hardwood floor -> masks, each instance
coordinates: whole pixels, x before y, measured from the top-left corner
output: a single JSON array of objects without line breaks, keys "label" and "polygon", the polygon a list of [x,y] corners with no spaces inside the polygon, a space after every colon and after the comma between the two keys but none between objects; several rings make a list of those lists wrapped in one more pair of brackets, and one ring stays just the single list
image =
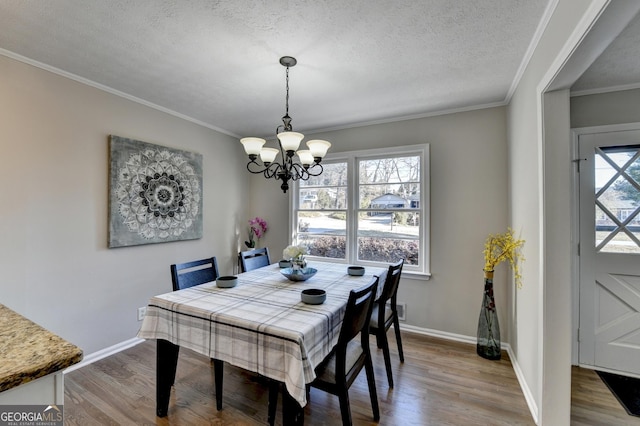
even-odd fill
[{"label": "hardwood floor", "polygon": [[618,425],[640,425],[640,417],[629,416],[612,393],[607,388],[595,371],[574,366],[572,369],[572,391],[571,424],[576,426],[581,425],[601,425],[605,426]]},{"label": "hardwood floor", "polygon": [[[148,341],[65,375],[65,425],[250,425],[266,424],[268,391],[264,379],[225,363],[223,407],[220,412],[215,407],[213,368],[208,358],[181,348],[175,384],[167,418],[156,418],[155,413],[155,341]],[[381,413],[380,425],[534,425],[506,352],[500,361],[486,361],[475,354],[475,346],[403,332],[405,363],[401,364],[398,359],[393,333],[389,333],[395,388],[388,389],[382,354],[372,343],[378,396]],[[606,388],[602,389],[589,373],[578,369],[573,390],[572,425],[610,425],[639,424],[622,409]],[[341,424],[338,398],[311,388],[311,402],[305,408],[305,424],[310,425],[330,425]],[[365,376],[363,372],[350,389],[350,399],[353,421],[355,425],[374,425]],[[276,424],[281,424],[281,400]]]}]

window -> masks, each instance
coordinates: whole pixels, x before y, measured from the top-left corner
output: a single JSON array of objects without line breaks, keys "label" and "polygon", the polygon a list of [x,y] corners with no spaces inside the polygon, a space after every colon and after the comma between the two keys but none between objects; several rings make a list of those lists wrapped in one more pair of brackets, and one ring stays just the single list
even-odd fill
[{"label": "window", "polygon": [[309,256],[353,264],[372,265],[389,264],[403,257],[405,261],[403,272],[429,276],[429,240],[428,226],[429,184],[429,145],[416,145],[386,149],[329,154],[322,162],[325,171],[319,176],[295,183],[292,193],[292,227],[294,244],[305,244],[309,249]]},{"label": "window", "polygon": [[638,186],[640,179],[640,145],[628,145],[624,146],[606,147],[597,148],[595,156],[595,179],[596,183],[595,194],[595,235],[596,251],[606,253],[640,253],[640,229],[638,225],[640,216],[640,190]]}]

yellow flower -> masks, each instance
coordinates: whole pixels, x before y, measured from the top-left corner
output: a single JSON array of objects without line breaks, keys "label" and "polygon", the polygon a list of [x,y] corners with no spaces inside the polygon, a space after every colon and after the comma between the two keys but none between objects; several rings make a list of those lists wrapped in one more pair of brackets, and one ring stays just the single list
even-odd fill
[{"label": "yellow flower", "polygon": [[522,278],[519,267],[519,262],[524,262],[524,257],[520,250],[525,241],[522,239],[515,239],[512,228],[508,228],[507,232],[503,234],[489,235],[484,246],[485,271],[493,271],[497,265],[504,261],[508,261],[514,273],[515,281],[518,288],[522,288]]}]

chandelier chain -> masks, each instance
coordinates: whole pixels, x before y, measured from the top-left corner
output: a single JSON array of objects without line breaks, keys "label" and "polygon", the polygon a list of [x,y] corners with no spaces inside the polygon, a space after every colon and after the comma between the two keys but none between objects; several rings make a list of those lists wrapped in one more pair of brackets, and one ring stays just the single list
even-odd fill
[{"label": "chandelier chain", "polygon": [[287,66],[286,69],[286,111],[285,115],[288,116],[289,102],[289,66]]}]

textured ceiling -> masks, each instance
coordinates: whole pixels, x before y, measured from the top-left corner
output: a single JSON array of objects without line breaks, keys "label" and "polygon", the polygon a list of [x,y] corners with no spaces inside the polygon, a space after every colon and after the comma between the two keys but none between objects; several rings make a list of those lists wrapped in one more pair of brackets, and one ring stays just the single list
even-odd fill
[{"label": "textured ceiling", "polygon": [[[64,72],[68,75],[182,115],[232,135],[272,137],[284,111],[285,69],[277,62],[282,55],[297,57],[299,64],[290,70],[290,112],[295,130],[304,132],[429,114],[505,102],[525,60],[550,0],[394,0],[323,0],[191,0],[1,0],[0,11],[0,53]],[[585,87],[590,85],[585,74]]]},{"label": "textured ceiling", "polygon": [[640,87],[640,17],[636,16],[619,35],[593,63],[574,84],[571,89],[573,93],[585,93],[609,91]]}]

